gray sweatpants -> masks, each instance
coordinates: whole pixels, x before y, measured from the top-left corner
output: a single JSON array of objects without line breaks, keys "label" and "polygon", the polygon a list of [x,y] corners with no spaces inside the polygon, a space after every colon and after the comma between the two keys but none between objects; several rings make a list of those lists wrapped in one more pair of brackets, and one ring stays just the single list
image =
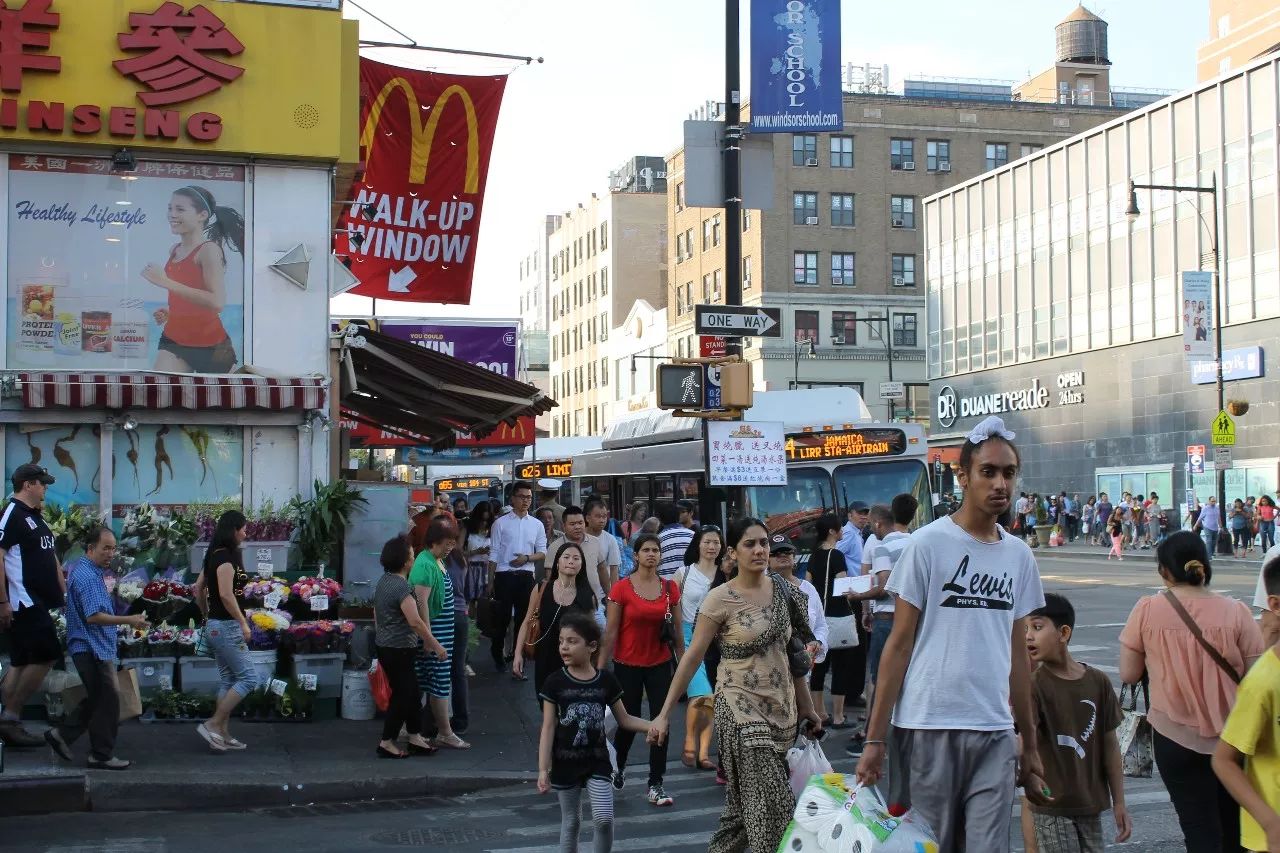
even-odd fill
[{"label": "gray sweatpants", "polygon": [[918,730],[895,728],[895,753],[908,769],[906,783],[909,804],[933,829],[939,840],[939,853],[1008,853],[1010,849],[1010,820],[1015,791],[1016,741],[1012,731]]}]

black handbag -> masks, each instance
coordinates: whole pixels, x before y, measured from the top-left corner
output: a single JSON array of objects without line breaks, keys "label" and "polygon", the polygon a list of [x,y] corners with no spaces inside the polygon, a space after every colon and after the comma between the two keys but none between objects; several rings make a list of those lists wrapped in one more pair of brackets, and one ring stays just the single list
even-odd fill
[{"label": "black handbag", "polygon": [[806,645],[816,639],[809,626],[807,614],[801,611],[788,581],[777,573],[771,573],[770,577],[775,584],[783,584],[780,588],[787,603],[789,620],[792,628],[791,636],[786,646],[789,670],[793,678],[806,677],[812,668],[812,661]]},{"label": "black handbag", "polygon": [[662,579],[661,583],[666,604],[666,611],[661,625],[659,638],[661,643],[671,649],[673,656],[676,655],[677,640],[675,635],[673,617],[671,606],[671,600],[666,580]]}]

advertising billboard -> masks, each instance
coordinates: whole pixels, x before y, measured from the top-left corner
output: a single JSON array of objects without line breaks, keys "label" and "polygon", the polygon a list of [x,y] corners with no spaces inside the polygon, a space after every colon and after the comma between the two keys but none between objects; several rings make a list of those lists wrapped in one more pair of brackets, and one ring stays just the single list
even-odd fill
[{"label": "advertising billboard", "polygon": [[135,173],[113,172],[110,160],[12,154],[9,158],[7,355],[9,369],[90,370],[147,370],[184,373],[227,374],[242,362],[244,331],[245,168],[239,166],[153,161],[138,162]]},{"label": "advertising billboard", "polygon": [[1213,274],[1209,272],[1185,271],[1181,273],[1183,296],[1183,331],[1184,353],[1188,358],[1196,360],[1211,359],[1215,358],[1214,329]]},{"label": "advertising billboard", "polygon": [[841,84],[840,23],[840,0],[753,0],[751,7],[751,130],[755,133],[840,131],[843,127],[843,104]]},{"label": "advertising billboard", "polygon": [[474,263],[491,150],[506,79],[505,75],[464,76],[401,68],[362,58],[360,64],[362,102],[360,147],[366,164],[363,178],[340,220],[336,251],[352,260],[350,270],[361,283],[350,292],[363,296],[403,301],[469,304]]},{"label": "advertising billboard", "polygon": [[467,362],[508,378],[517,379],[517,344],[520,326],[516,321],[493,323],[435,323],[409,319],[379,319],[378,328],[384,334]]}]

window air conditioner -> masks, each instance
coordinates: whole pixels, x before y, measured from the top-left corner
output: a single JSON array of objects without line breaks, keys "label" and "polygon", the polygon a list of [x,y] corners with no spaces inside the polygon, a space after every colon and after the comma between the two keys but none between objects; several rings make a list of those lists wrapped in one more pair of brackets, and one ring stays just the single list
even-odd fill
[{"label": "window air conditioner", "polygon": [[900,228],[904,227],[904,220],[900,218],[892,218],[892,227],[896,228]]},{"label": "window air conditioner", "polygon": [[900,287],[905,285],[905,278],[902,276],[892,276],[892,285]]},{"label": "window air conditioner", "polygon": [[819,221],[818,217],[814,216],[806,217],[805,222],[806,225],[818,225]]},{"label": "window air conditioner", "polygon": [[819,161],[817,157],[812,157],[805,160],[805,165],[808,167],[816,167],[819,165]]},{"label": "window air conditioner", "polygon": [[914,161],[904,161],[902,164],[902,170],[907,171],[915,171],[915,165]]},{"label": "window air conditioner", "polygon": [[832,285],[844,285],[844,276],[840,274],[832,274]]},{"label": "window air conditioner", "polygon": [[951,172],[951,166],[950,162],[946,161],[939,162],[939,172]]},{"label": "window air conditioner", "polygon": [[834,336],[832,340],[832,344],[837,346],[841,346],[845,344],[845,336]]}]

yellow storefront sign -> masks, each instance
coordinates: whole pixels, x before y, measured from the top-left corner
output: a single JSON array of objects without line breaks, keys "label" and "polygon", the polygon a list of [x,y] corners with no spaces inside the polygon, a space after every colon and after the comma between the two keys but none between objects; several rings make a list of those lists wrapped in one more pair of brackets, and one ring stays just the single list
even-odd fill
[{"label": "yellow storefront sign", "polygon": [[0,140],[53,144],[74,143],[120,147],[337,161],[354,161],[358,130],[358,28],[331,11],[258,4],[159,0],[27,0],[20,10],[12,0],[0,11],[13,48],[0,51]]}]

